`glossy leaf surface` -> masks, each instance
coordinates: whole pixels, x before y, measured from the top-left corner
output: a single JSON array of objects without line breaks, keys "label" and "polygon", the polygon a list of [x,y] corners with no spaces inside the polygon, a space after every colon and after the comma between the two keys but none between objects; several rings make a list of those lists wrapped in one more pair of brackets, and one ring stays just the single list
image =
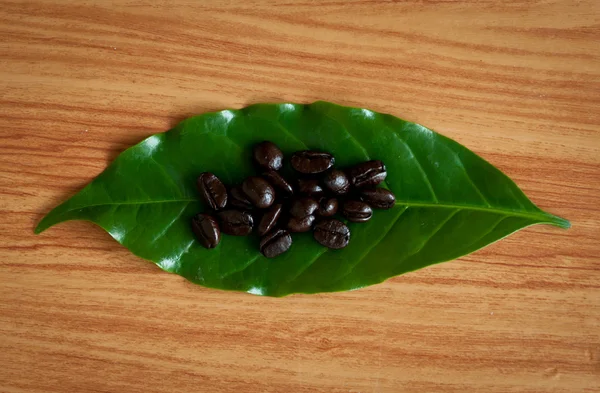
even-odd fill
[{"label": "glossy leaf surface", "polygon": [[[371,285],[400,274],[470,253],[529,225],[547,223],[568,229],[568,221],[544,212],[537,208],[507,176],[463,146],[422,126],[368,110],[338,106],[327,102],[317,102],[309,105],[285,104],[259,104],[242,109],[209,113],[187,119],[168,132],[154,135],[125,151],[100,175],[79,193],[50,212],[35,229],[38,233],[60,222],[76,219],[89,220],[99,225],[135,254],[154,262],[164,270],[175,273],[203,286],[273,296],[283,296],[295,292],[308,293],[348,290]],[[214,250],[206,250],[193,238],[189,220],[196,213],[204,210],[195,187],[195,179],[201,172],[211,171],[229,185],[240,183],[243,178],[254,173],[251,163],[252,145],[268,139],[278,145],[288,157],[295,151],[309,149],[328,151],[335,155],[337,168],[372,159],[382,160],[388,168],[387,186],[396,194],[397,204],[391,210],[375,212],[372,220],[361,224],[350,224],[351,240],[347,249],[327,250],[314,241],[311,234],[296,234],[290,251],[274,259],[266,259],[259,253],[257,237],[236,237],[224,235],[221,244]]]}]

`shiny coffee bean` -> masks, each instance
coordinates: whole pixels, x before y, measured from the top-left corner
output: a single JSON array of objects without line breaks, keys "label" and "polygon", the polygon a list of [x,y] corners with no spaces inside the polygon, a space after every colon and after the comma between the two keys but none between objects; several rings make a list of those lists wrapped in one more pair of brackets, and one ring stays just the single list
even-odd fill
[{"label": "shiny coffee bean", "polygon": [[340,249],[345,247],[348,245],[350,238],[350,230],[344,223],[336,219],[331,218],[323,220],[316,224],[314,230],[314,237],[317,242],[326,247],[333,249]]},{"label": "shiny coffee bean", "polygon": [[317,197],[323,195],[324,191],[320,184],[318,180],[314,179],[299,179],[297,183],[298,183],[298,193],[305,195]]},{"label": "shiny coffee bean", "polygon": [[334,157],[330,154],[322,152],[306,150],[307,151],[301,151],[294,153],[291,159],[291,165],[298,172],[306,174],[314,174],[323,172],[332,167],[334,163]]},{"label": "shiny coffee bean", "polygon": [[204,247],[209,249],[214,248],[219,244],[221,237],[219,226],[216,220],[210,215],[201,213],[194,216],[192,220],[192,229],[197,239]]},{"label": "shiny coffee bean", "polygon": [[251,214],[248,212],[236,210],[225,210],[216,214],[220,222],[220,227],[222,232],[230,235],[239,236],[245,236],[251,233],[254,222]]},{"label": "shiny coffee bean", "polygon": [[254,206],[242,191],[240,187],[233,187],[230,191],[229,200],[229,204],[237,208],[244,210],[251,210]]},{"label": "shiny coffee bean", "polygon": [[369,220],[372,216],[373,212],[371,207],[366,203],[361,201],[352,200],[344,202],[342,209],[342,213],[344,217],[353,222],[365,222]]},{"label": "shiny coffee bean", "polygon": [[372,160],[357,165],[348,169],[347,172],[352,185],[358,188],[373,186],[380,184],[385,179],[387,174],[385,165],[380,160]]},{"label": "shiny coffee bean", "polygon": [[277,171],[277,170],[281,169],[283,162],[283,153],[273,142],[265,141],[255,146],[253,152],[254,159],[259,166],[263,168]]},{"label": "shiny coffee bean", "polygon": [[388,209],[392,208],[395,204],[395,195],[389,190],[382,188],[374,188],[370,189],[365,189],[361,190],[359,196],[361,200],[367,203],[372,207],[378,209]]},{"label": "shiny coffee bean", "polygon": [[316,218],[312,215],[309,215],[302,218],[294,217],[290,217],[287,224],[287,229],[291,232],[308,232],[311,228]]},{"label": "shiny coffee bean", "polygon": [[326,188],[332,192],[337,195],[343,195],[348,193],[350,189],[350,182],[348,178],[344,172],[340,170],[333,169],[324,176],[323,182]]},{"label": "shiny coffee bean", "polygon": [[303,218],[307,216],[313,215],[317,210],[319,206],[318,202],[312,198],[306,197],[295,199],[292,203],[289,211],[292,216],[298,218]]},{"label": "shiny coffee bean", "polygon": [[212,210],[217,210],[225,208],[227,201],[227,192],[225,187],[221,181],[213,174],[209,172],[204,172],[197,178],[197,187],[204,200]]},{"label": "shiny coffee bean", "polygon": [[275,192],[272,186],[263,178],[255,176],[250,176],[243,181],[242,186],[242,191],[255,207],[262,209],[266,208],[272,205],[275,199]]},{"label": "shiny coffee bean", "polygon": [[339,204],[337,198],[329,198],[325,197],[320,199],[318,208],[317,212],[318,216],[323,217],[331,217],[337,213]]},{"label": "shiny coffee bean", "polygon": [[271,170],[263,173],[262,175],[267,181],[279,191],[280,191],[285,195],[290,196],[294,194],[293,186],[285,180],[278,172]]},{"label": "shiny coffee bean", "polygon": [[271,207],[268,211],[264,213],[258,224],[257,231],[259,236],[263,236],[272,230],[276,225],[278,220],[281,215],[282,209],[282,204],[276,204]]},{"label": "shiny coffee bean", "polygon": [[273,258],[287,251],[290,247],[292,243],[292,238],[288,231],[280,229],[276,229],[262,237],[260,243],[260,250],[263,255],[268,258]]}]

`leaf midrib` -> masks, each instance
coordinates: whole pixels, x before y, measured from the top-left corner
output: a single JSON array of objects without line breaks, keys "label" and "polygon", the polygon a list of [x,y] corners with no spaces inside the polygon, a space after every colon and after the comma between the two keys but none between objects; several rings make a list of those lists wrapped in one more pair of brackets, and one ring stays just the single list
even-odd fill
[{"label": "leaf midrib", "polygon": [[526,212],[507,209],[501,209],[490,207],[482,207],[471,205],[450,204],[438,203],[430,203],[408,202],[403,203],[401,202],[396,202],[395,205],[398,206],[419,207],[440,208],[464,210],[482,211],[484,212],[508,215],[536,220],[547,220],[554,223],[557,222],[562,222],[554,216],[541,212],[540,213],[534,212]]},{"label": "leaf midrib", "polygon": [[[502,209],[470,205],[418,202],[398,201],[394,204],[397,206],[419,207],[469,210],[508,215],[536,220],[548,221],[554,223],[563,225],[563,220],[555,216],[541,212],[526,212],[507,209]],[[79,209],[101,206],[120,205],[140,205],[147,204],[170,203],[180,203],[184,202],[189,203],[199,200],[188,198],[186,199],[163,200],[155,201],[118,202],[108,203],[103,203],[83,206],[70,209],[67,212]]]}]

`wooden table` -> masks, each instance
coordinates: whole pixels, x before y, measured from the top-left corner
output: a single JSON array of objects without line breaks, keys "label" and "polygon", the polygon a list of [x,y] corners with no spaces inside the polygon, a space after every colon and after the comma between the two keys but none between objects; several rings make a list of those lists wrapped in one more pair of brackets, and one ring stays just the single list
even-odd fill
[{"label": "wooden table", "polygon": [[[293,392],[359,393],[436,392],[600,392],[600,109],[600,3],[596,1],[474,1],[470,2],[412,1],[124,1],[116,5],[106,1],[0,1],[0,392]],[[569,232],[546,226],[531,227],[472,255],[389,280],[383,284],[353,292],[275,299],[203,289],[132,255],[100,229],[86,222],[68,222],[35,237],[33,227],[47,211],[85,185],[125,148],[194,114],[260,102],[311,102],[318,99],[371,108],[424,124],[466,145],[512,177],[539,207],[572,220]]]}]

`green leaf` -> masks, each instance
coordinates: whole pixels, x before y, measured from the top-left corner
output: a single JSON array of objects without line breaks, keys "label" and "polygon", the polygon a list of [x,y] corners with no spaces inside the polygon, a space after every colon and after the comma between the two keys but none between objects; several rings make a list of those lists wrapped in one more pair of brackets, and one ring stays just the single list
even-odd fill
[{"label": "green leaf", "polygon": [[[39,233],[60,222],[77,219],[88,220],[97,224],[136,255],[154,262],[164,270],[175,273],[203,286],[270,296],[349,290],[375,284],[394,276],[433,264],[453,259],[479,249],[529,225],[547,223],[568,229],[569,222],[538,209],[510,179],[490,164],[461,145],[422,126],[370,110],[344,107],[325,102],[317,102],[309,105],[285,104],[259,104],[240,109],[209,113],[187,119],[168,132],[154,135],[123,152],[110,166],[79,193],[53,210],[40,222],[35,231]],[[343,167],[371,159],[381,159],[388,168],[387,186],[397,195],[397,205],[389,211],[375,211],[372,220],[361,224],[350,224],[351,238],[349,246],[341,250],[328,250],[314,241],[311,234],[296,234],[290,251],[274,259],[266,259],[258,252],[257,238],[224,235],[221,244],[214,250],[203,249],[194,239],[190,226],[191,217],[204,209],[195,188],[195,179],[203,171],[213,172],[227,184],[236,184],[254,172],[251,168],[251,147],[264,139],[277,143],[287,156],[298,150],[313,149],[328,151],[336,155],[336,166]]]}]

